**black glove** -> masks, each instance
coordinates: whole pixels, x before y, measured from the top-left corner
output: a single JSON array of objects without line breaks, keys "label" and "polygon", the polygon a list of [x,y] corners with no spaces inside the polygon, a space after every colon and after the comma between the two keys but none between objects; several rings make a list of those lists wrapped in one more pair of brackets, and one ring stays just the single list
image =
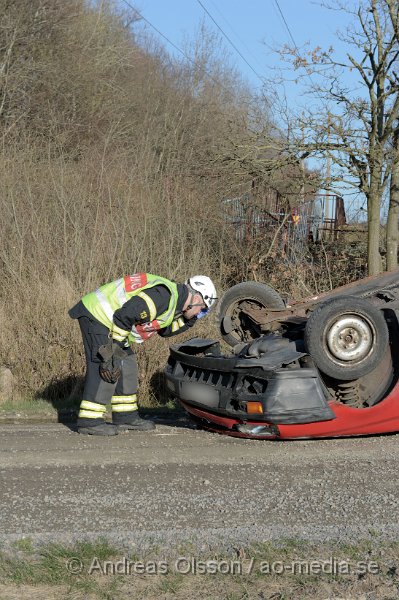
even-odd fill
[{"label": "black glove", "polygon": [[108,343],[98,348],[98,353],[102,359],[99,370],[103,380],[109,383],[116,383],[120,377],[122,372],[121,368],[123,359],[126,358],[127,354],[124,349],[117,344],[111,338]]}]

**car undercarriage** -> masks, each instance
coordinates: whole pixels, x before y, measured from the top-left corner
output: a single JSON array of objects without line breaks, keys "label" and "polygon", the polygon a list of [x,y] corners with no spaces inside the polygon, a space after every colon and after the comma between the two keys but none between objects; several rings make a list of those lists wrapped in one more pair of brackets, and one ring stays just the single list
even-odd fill
[{"label": "car undercarriage", "polygon": [[[269,285],[246,281],[229,289],[220,301],[218,320],[222,340],[231,346],[230,350],[222,352],[222,341],[196,338],[171,347],[169,360],[165,371],[167,387],[192,417],[205,427],[234,435],[259,438],[304,437],[376,433],[399,428],[399,408],[396,426],[395,415],[375,415],[381,424],[374,424],[369,414],[395,394],[399,397],[396,387],[398,379],[399,285],[399,271],[358,281],[325,294],[287,305]],[[357,415],[359,423],[367,419],[366,431],[358,431],[354,423]]]}]

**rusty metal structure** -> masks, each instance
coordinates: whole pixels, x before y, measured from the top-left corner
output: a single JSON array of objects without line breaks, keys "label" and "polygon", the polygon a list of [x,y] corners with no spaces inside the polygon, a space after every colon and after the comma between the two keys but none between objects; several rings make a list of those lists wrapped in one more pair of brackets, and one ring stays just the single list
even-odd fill
[{"label": "rusty metal structure", "polygon": [[301,256],[309,243],[325,240],[336,240],[347,224],[345,210],[344,201],[341,196],[330,194],[318,194],[300,198],[295,202],[289,201],[275,189],[269,188],[260,195],[252,191],[237,197],[224,199],[222,203],[225,220],[234,227],[237,239],[241,242],[248,243],[269,233],[275,238],[276,249],[279,254],[294,262]]}]

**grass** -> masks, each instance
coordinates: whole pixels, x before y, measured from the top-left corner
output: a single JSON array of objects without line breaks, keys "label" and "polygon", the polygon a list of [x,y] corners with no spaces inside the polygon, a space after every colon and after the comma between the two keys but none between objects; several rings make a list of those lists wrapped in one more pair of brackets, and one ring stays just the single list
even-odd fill
[{"label": "grass", "polygon": [[[58,544],[36,547],[29,538],[22,538],[14,543],[10,552],[0,552],[0,599],[29,597],[31,590],[48,600],[55,598],[80,600],[95,599],[121,600],[130,597],[146,599],[158,598],[181,600],[185,599],[240,600],[253,598],[281,600],[320,600],[332,597],[358,598],[373,597],[388,600],[399,598],[399,584],[398,569],[399,543],[364,540],[352,545],[335,543],[314,544],[297,540],[287,540],[280,543],[259,544],[229,552],[198,554],[189,543],[184,549],[190,551],[188,572],[179,572],[176,560],[180,555],[181,547],[169,548],[167,554],[158,547],[141,555],[137,548],[134,555],[115,547],[103,538],[93,542],[83,541],[72,546]],[[346,569],[332,571],[328,568],[313,573],[310,566],[325,565],[331,568],[335,561],[336,565],[346,565]],[[224,570],[226,565],[235,564],[239,561],[246,565],[241,572]],[[374,571],[360,569],[359,564],[376,564],[379,568]],[[293,564],[303,568],[303,572],[294,572],[291,568]],[[269,569],[261,570],[266,563]]]},{"label": "grass", "polygon": [[58,413],[58,409],[46,400],[42,399],[19,399],[4,401],[0,406],[0,422],[14,421],[15,419],[22,420],[26,419],[33,420],[57,421]]},{"label": "grass", "polygon": [[22,399],[15,399],[6,401],[0,404],[0,423],[15,422],[16,420],[21,421],[26,420],[30,422],[34,421],[47,422],[57,422],[61,416],[69,417],[75,413],[79,405],[79,400],[67,400],[52,403],[45,399],[39,398],[26,398]]},{"label": "grass", "polygon": [[15,549],[24,552],[31,554],[33,551],[33,543],[31,538],[22,538],[22,539],[15,541],[13,545]]}]

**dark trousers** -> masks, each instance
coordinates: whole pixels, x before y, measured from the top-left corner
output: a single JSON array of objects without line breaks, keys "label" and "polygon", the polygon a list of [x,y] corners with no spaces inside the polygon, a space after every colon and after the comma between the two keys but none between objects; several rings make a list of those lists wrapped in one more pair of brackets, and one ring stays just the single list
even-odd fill
[{"label": "dark trousers", "polygon": [[[118,381],[114,384],[104,381],[101,377],[99,371],[101,360],[98,351],[100,346],[106,344],[109,340],[109,332],[107,328],[100,323],[85,316],[80,316],[78,320],[82,335],[86,359],[86,373],[83,400],[106,406],[110,401],[123,402],[123,397],[127,396],[127,402],[131,405],[131,397],[136,395],[138,384],[138,371],[136,358],[133,352],[129,348],[127,357],[122,362],[122,374]],[[79,417],[78,422],[78,426],[93,425],[93,420]],[[119,410],[118,417],[123,417]]]}]

